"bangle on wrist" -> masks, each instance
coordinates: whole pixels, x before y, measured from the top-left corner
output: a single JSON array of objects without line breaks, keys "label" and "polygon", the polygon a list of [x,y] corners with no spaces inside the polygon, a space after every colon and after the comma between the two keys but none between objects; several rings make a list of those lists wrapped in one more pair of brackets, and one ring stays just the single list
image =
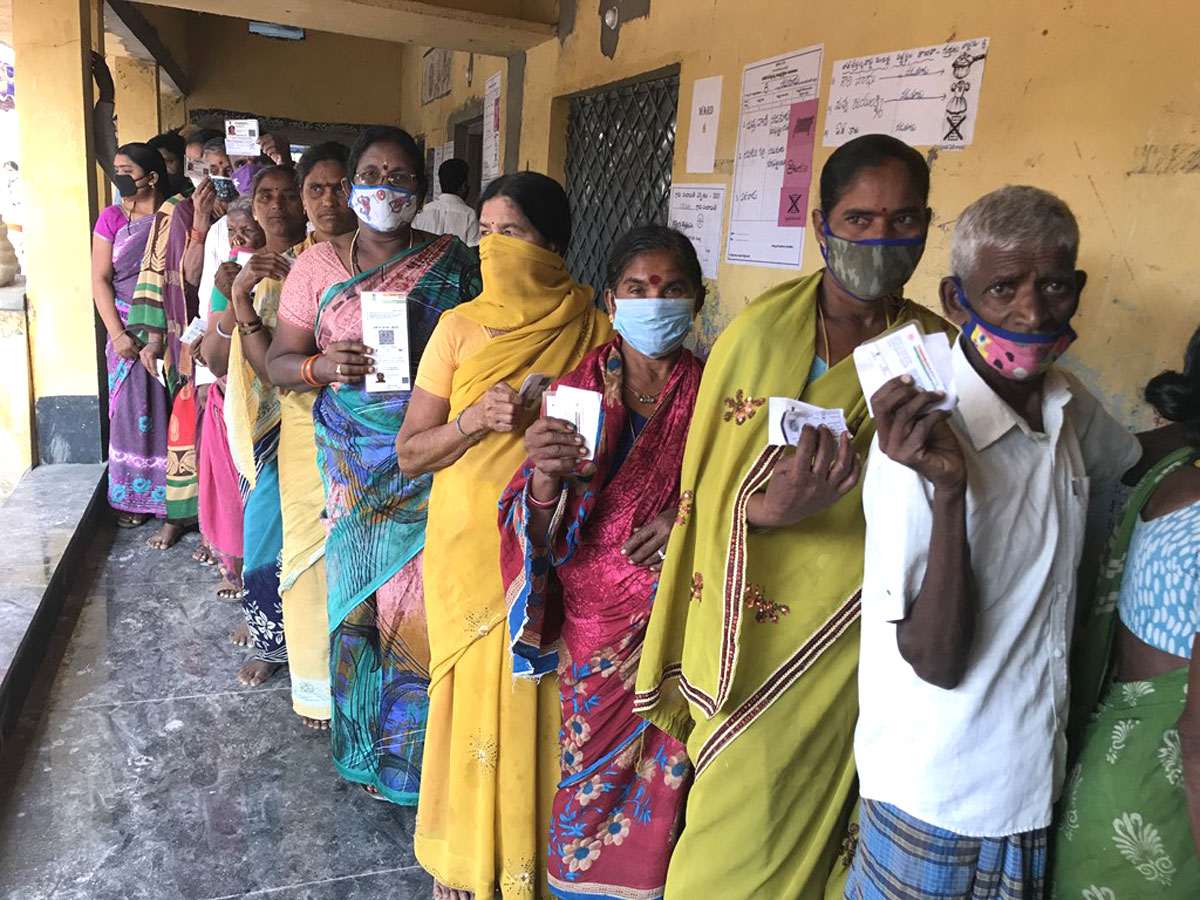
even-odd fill
[{"label": "bangle on wrist", "polygon": [[302,364],[300,373],[302,381],[309,386],[314,387],[322,387],[322,384],[316,380],[314,372],[316,362],[320,357],[320,353],[307,357]]},{"label": "bangle on wrist", "polygon": [[550,500],[544,501],[537,498],[534,494],[530,484],[526,491],[526,499],[528,504],[536,509],[547,510],[556,508],[560,502],[561,496],[561,485],[558,495]]},{"label": "bangle on wrist", "polygon": [[463,427],[462,423],[462,419],[468,409],[463,409],[456,417],[455,421],[456,427],[460,435],[469,439],[473,438],[473,435],[466,432]]},{"label": "bangle on wrist", "polygon": [[204,244],[206,240],[206,232],[202,232],[194,228],[191,228],[188,233],[188,240],[191,242]]},{"label": "bangle on wrist", "polygon": [[220,319],[217,319],[215,323],[215,328],[218,335],[220,337],[227,340],[231,340],[233,335],[232,332],[226,334],[222,329]]},{"label": "bangle on wrist", "polygon": [[244,336],[251,335],[263,329],[263,323],[261,319],[256,319],[255,321],[249,322],[237,322],[238,331]]}]

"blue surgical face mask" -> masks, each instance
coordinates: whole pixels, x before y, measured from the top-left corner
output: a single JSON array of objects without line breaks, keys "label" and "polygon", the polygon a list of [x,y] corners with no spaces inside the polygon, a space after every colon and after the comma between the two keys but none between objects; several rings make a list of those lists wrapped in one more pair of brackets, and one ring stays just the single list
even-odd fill
[{"label": "blue surgical face mask", "polygon": [[613,327],[639,353],[654,359],[665,357],[680,347],[690,332],[695,314],[695,300],[691,298],[616,298]]}]

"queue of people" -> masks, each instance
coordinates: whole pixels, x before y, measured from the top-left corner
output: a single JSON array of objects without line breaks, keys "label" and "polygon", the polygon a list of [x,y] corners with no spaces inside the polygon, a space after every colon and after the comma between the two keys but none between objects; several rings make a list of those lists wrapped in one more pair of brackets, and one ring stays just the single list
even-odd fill
[{"label": "queue of people", "polygon": [[[471,247],[463,164],[452,159],[439,170],[445,203],[422,210],[429,179],[418,144],[398,126],[366,127],[353,146],[319,143],[292,164],[272,139],[260,159],[230,160],[219,133],[168,134],[115,148],[110,170],[121,199],[96,221],[93,258],[95,305],[108,334],[109,500],[123,528],[159,521],[149,544],[165,550],[198,526],[197,562],[216,567],[216,598],[241,603],[231,639],[250,653],[237,678],[256,687],[287,665],[294,711],[306,727],[327,732],[335,770],[376,801],[416,807],[415,852],[441,898],[913,898],[1109,900],[1200,896],[1200,700],[1200,588],[1196,542],[1200,487],[1200,330],[1187,348],[1183,368],[1154,378],[1146,395],[1168,426],[1132,435],[1057,361],[1069,348],[1084,285],[1076,220],[1062,199],[1032,186],[1000,187],[959,215],[936,313],[903,293],[922,259],[930,221],[930,170],[921,154],[889,136],[866,135],[837,148],[823,166],[812,223],[826,266],[769,290],[736,316],[704,363],[684,346],[707,294],[695,248],[679,231],[647,223],[613,244],[602,297],[574,281],[565,260],[576,222],[561,185],[538,172],[510,173],[485,186],[478,203],[478,249]],[[951,338],[956,404],[898,377],[864,398],[852,354],[863,343],[910,322]],[[363,298],[378,291],[406,296],[412,390],[368,391],[377,351],[364,342]],[[540,377],[602,398],[598,434],[543,414],[525,386]],[[1135,486],[1097,572],[1082,560],[1088,503],[1122,479]],[[846,432],[805,426],[794,448],[769,444],[769,396],[844,412]],[[193,184],[182,172],[189,158],[208,171]]]}]

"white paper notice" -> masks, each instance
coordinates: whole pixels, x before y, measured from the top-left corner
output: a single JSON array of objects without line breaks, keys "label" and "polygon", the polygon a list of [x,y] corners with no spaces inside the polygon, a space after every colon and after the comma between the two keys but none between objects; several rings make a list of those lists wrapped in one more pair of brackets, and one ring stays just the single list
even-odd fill
[{"label": "white paper notice", "polygon": [[484,113],[481,176],[481,190],[500,175],[499,139],[500,131],[501,73],[497,72],[485,83],[484,100]]},{"label": "white paper notice", "polygon": [[693,92],[687,151],[687,171],[691,173],[708,174],[714,172],[716,142],[719,122],[723,76],[719,75],[696,80],[693,85]]},{"label": "white paper notice", "polygon": [[768,405],[769,424],[768,435],[768,444],[775,446],[797,446],[803,426],[810,425],[815,428],[825,426],[838,438],[848,430],[842,409],[827,409],[786,397],[770,397]]},{"label": "white paper notice", "polygon": [[823,46],[817,45],[803,50],[748,65],[743,70],[738,133],[726,258],[728,263],[786,268],[800,267],[805,229],[802,225],[781,225],[781,201],[783,197],[790,130],[795,105],[818,99]]},{"label": "white paper notice", "polygon": [[432,188],[432,198],[437,199],[441,195],[440,180],[437,174],[446,158],[444,145],[438,145],[433,148],[434,157],[433,168],[432,172],[427,173],[427,177],[431,184]]},{"label": "white paper notice", "polygon": [[546,416],[564,420],[574,425],[578,434],[584,438],[586,453],[585,459],[590,460],[594,459],[596,444],[598,438],[603,395],[597,392],[559,385],[555,390],[543,394],[543,411]]},{"label": "white paper notice", "polygon": [[906,374],[912,377],[916,388],[922,391],[937,391],[945,393],[946,397],[933,408],[951,410],[956,402],[955,383],[950,345],[947,335],[941,332],[926,336],[914,322],[905,326],[859,346],[855,349],[853,355],[863,394],[867,401],[869,413],[874,414],[870,398],[889,380]]},{"label": "white paper notice", "polygon": [[980,38],[834,62],[824,134],[824,146],[838,146],[860,135],[871,133],[887,133],[911,145],[936,145],[948,148],[962,147],[972,142],[989,39]]},{"label": "white paper notice", "polygon": [[229,156],[259,156],[261,151],[258,142],[260,136],[258,119],[245,119],[243,120],[225,120],[225,139],[226,151]]},{"label": "white paper notice", "polygon": [[376,371],[365,376],[366,392],[394,392],[411,390],[411,375],[409,347],[407,294],[396,292],[368,291],[360,295],[363,326],[363,343],[374,349],[374,366]]},{"label": "white paper notice", "polygon": [[671,188],[669,211],[669,225],[686,235],[692,242],[697,252],[703,275],[708,278],[717,279],[718,273],[726,189],[724,184],[673,184]]}]

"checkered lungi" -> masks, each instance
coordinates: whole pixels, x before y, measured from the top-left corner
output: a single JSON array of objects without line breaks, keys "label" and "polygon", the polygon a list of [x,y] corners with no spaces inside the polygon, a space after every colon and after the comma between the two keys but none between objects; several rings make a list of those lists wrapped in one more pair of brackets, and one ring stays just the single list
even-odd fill
[{"label": "checkered lungi", "polygon": [[865,799],[861,800],[859,843],[844,894],[846,900],[1043,900],[1045,889],[1047,829],[1042,829],[1001,838],[978,838],[962,836],[916,819],[890,804]]}]

